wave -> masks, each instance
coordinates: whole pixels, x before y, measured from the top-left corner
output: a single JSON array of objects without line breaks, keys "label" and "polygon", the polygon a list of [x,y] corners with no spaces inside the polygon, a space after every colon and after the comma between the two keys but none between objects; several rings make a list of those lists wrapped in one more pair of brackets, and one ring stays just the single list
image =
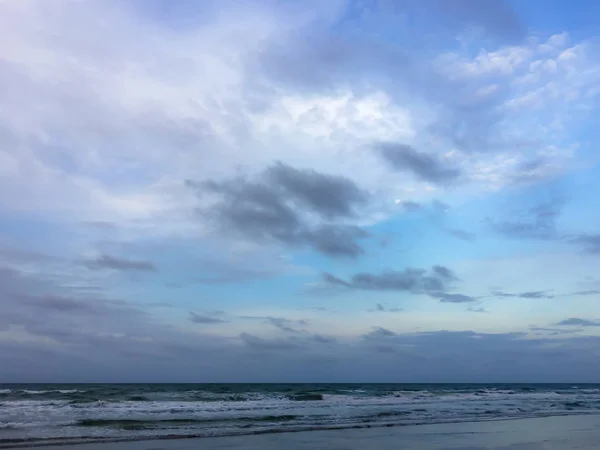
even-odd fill
[{"label": "wave", "polygon": [[472,421],[598,413],[600,409],[600,385],[583,385],[576,389],[571,386],[481,385],[171,385],[0,385],[0,427],[3,438],[70,439],[139,437],[180,435],[191,436],[245,434],[313,429],[350,428],[357,426],[390,426],[423,423],[444,423],[450,421]]}]

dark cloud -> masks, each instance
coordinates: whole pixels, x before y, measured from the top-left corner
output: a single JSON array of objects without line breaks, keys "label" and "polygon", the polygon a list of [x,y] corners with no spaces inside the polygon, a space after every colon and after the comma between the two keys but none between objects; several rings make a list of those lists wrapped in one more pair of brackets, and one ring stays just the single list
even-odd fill
[{"label": "dark cloud", "polygon": [[313,170],[300,170],[278,163],[266,170],[266,176],[271,182],[271,186],[276,186],[280,188],[297,201],[298,204],[316,212],[325,218],[350,217],[355,214],[355,207],[366,203],[368,197],[366,193],[357,187],[355,183],[349,179],[341,177],[321,174]]},{"label": "dark cloud", "polygon": [[299,234],[300,241],[309,243],[313,248],[323,254],[333,257],[356,257],[365,253],[357,241],[369,237],[369,235],[364,229],[355,226],[328,225],[323,225],[311,230],[306,230]]},{"label": "dark cloud", "polygon": [[412,173],[422,180],[437,184],[447,184],[456,181],[461,175],[460,170],[447,163],[433,155],[417,151],[413,147],[403,144],[381,143],[375,149],[394,170]]},{"label": "dark cloud", "polygon": [[206,315],[200,315],[190,311],[189,314],[189,320],[194,323],[199,324],[218,324],[227,323],[227,321],[217,317]]},{"label": "dark cloud", "polygon": [[329,344],[337,342],[337,341],[334,337],[322,335],[320,334],[315,334],[311,336],[311,340],[321,344]]},{"label": "dark cloud", "polygon": [[430,293],[430,296],[437,298],[442,302],[447,303],[466,303],[473,302],[477,301],[477,298],[470,296],[462,294],[444,293]]},{"label": "dark cloud", "polygon": [[552,291],[532,291],[517,293],[509,293],[501,291],[493,291],[490,295],[497,297],[509,297],[529,299],[550,299],[556,296],[550,292]]},{"label": "dark cloud", "polygon": [[135,260],[126,259],[107,255],[101,255],[92,260],[85,261],[84,265],[90,269],[109,269],[122,271],[158,272],[156,267],[151,261]]},{"label": "dark cloud", "polygon": [[388,271],[381,274],[361,273],[354,274],[348,281],[328,273],[323,274],[324,283],[342,288],[358,290],[411,292],[417,294],[426,294],[443,302],[451,302],[455,303],[476,301],[476,298],[460,294],[455,294],[447,292],[451,284],[459,278],[447,267],[436,265],[429,270],[412,268],[408,268],[403,271]]},{"label": "dark cloud", "polygon": [[578,318],[568,318],[556,323],[556,325],[563,326],[570,326],[591,327],[595,327],[600,326],[600,321]]},{"label": "dark cloud", "polygon": [[188,186],[196,190],[199,195],[212,194],[218,199],[206,215],[215,222],[219,230],[229,232],[259,241],[271,240],[294,246],[309,246],[325,255],[333,257],[356,257],[363,253],[359,241],[369,235],[362,229],[355,226],[331,222],[336,219],[346,219],[355,217],[358,208],[366,204],[368,195],[347,178],[321,174],[312,170],[300,170],[278,163],[264,171],[256,180],[252,181],[243,178],[223,181],[209,181],[200,183],[188,182]]},{"label": "dark cloud", "polygon": [[423,269],[409,268],[402,271],[389,271],[382,274],[358,273],[352,276],[349,281],[338,278],[329,273],[324,273],[324,279],[326,283],[352,289],[384,291],[408,291],[417,293],[421,292],[442,291],[446,289],[448,283],[457,279],[449,268],[441,266],[435,266],[429,271]]},{"label": "dark cloud", "polygon": [[303,327],[309,324],[308,320],[300,319],[290,319],[281,317],[265,316],[239,316],[238,318],[246,320],[257,320],[262,321],[275,327],[282,331],[289,333],[301,333],[303,330],[297,327]]},{"label": "dark cloud", "polygon": [[505,220],[494,220],[487,217],[486,221],[491,228],[496,232],[507,237],[525,239],[556,239],[561,238],[556,227],[556,220],[560,214],[562,209],[563,203],[559,201],[554,201],[540,204],[526,210],[514,213],[515,219]]},{"label": "dark cloud", "polygon": [[384,338],[388,338],[397,336],[398,335],[394,332],[388,329],[380,327],[374,327],[376,328],[372,331],[363,335],[362,334],[363,339],[372,340],[378,340]]},{"label": "dark cloud", "polygon": [[529,299],[551,298],[555,298],[553,294],[548,293],[548,291],[533,291],[529,292],[524,292],[519,294],[519,297]]}]

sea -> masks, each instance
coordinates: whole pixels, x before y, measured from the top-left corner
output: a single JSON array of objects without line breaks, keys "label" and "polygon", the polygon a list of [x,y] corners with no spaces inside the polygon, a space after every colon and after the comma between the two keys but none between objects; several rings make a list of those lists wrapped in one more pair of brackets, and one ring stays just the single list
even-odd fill
[{"label": "sea", "polygon": [[600,413],[600,385],[576,384],[60,384],[0,384],[0,448],[12,446],[131,440],[240,435],[299,431],[491,420]]}]

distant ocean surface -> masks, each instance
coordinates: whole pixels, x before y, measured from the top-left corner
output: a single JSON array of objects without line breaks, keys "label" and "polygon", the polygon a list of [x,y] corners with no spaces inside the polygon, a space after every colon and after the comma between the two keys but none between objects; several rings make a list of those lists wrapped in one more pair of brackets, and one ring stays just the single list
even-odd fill
[{"label": "distant ocean surface", "polygon": [[0,447],[23,443],[31,446],[46,443],[140,439],[159,437],[200,437],[339,428],[492,420],[545,416],[600,413],[600,385],[534,384],[283,384],[130,384],[20,385],[0,384]]}]

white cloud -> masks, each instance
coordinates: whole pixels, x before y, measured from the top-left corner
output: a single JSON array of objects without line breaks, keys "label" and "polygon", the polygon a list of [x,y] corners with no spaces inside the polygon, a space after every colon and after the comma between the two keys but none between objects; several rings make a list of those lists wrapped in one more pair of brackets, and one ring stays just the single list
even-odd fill
[{"label": "white cloud", "polygon": [[[377,194],[385,211],[398,198],[418,198],[439,194],[434,186],[391,172],[368,149],[374,141],[396,141],[413,145],[427,152],[453,155],[451,159],[465,170],[476,187],[500,187],[514,169],[515,152],[503,147],[502,152],[469,154],[435,134],[430,127],[443,118],[443,106],[407,88],[400,103],[397,93],[386,92],[385,86],[345,83],[326,93],[295,91],[288,86],[268,84],[257,70],[256,60],[269,41],[320,20],[330,21],[338,17],[342,3],[336,2],[317,8],[278,10],[256,5],[212,11],[202,27],[176,30],[142,16],[127,3],[72,1],[52,5],[34,0],[0,3],[0,24],[6,37],[0,44],[1,74],[7,88],[0,95],[0,171],[0,208],[47,215],[56,220],[98,220],[115,222],[147,235],[195,231],[190,210],[194,200],[185,190],[181,181],[222,176],[240,170],[256,171],[278,159],[302,167],[351,176],[363,187]],[[598,78],[592,61],[586,59],[584,44],[569,45],[565,32],[540,43],[530,40],[524,45],[479,51],[474,57],[457,53],[441,56],[437,63],[442,71],[457,87],[464,105],[491,104],[487,112],[495,112],[495,104],[509,92],[504,104],[506,109],[529,115],[524,118],[503,117],[499,124],[509,137],[544,136],[527,127],[530,122],[551,126],[557,119],[545,110],[542,118],[537,112],[552,102],[579,102],[582,97],[593,98],[592,83]],[[533,158],[543,142],[529,153]]]}]

